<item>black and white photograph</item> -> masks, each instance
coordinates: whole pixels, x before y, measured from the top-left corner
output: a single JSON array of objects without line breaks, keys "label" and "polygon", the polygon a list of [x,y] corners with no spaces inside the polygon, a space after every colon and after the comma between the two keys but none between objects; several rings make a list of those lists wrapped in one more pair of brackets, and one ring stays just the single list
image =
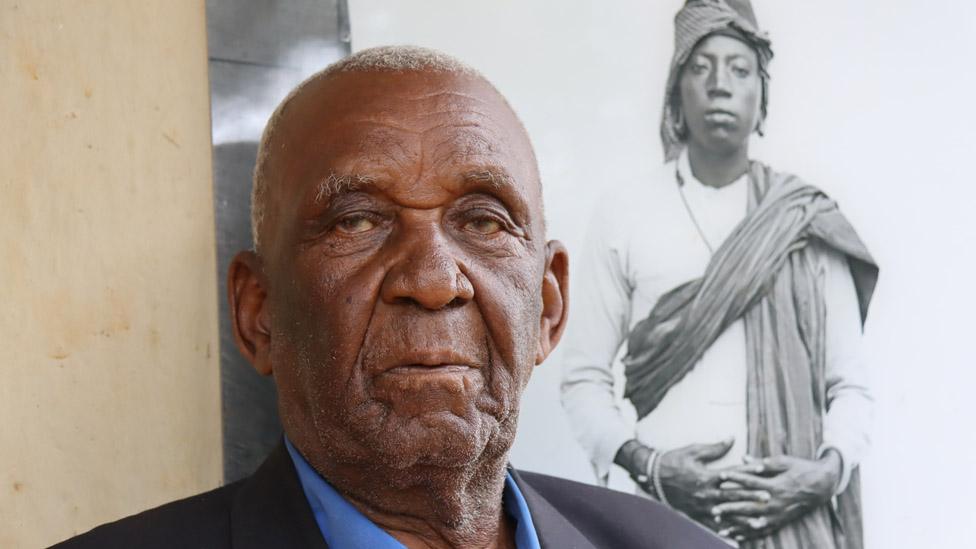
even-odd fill
[{"label": "black and white photograph", "polygon": [[[869,447],[873,401],[860,338],[879,271],[874,259],[836,203],[800,178],[749,158],[751,134],[762,134],[769,103],[772,47],[749,2],[686,2],[675,18],[675,50],[667,79],[661,129],[666,164],[651,179],[623,182],[611,190],[592,220],[582,256],[572,323],[563,360],[562,403],[598,477],[606,477],[613,463],[627,471],[643,493],[684,512],[724,537],[750,547],[862,547],[859,466]],[[623,346],[623,395],[636,410],[636,424],[623,418],[616,400],[613,360]]]}]

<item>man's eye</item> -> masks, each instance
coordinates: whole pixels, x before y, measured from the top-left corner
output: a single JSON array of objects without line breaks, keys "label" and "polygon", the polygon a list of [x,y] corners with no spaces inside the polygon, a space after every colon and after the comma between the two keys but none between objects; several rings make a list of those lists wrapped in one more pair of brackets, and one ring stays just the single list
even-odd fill
[{"label": "man's eye", "polygon": [[465,229],[479,234],[488,235],[496,233],[502,230],[503,226],[500,222],[494,219],[486,217],[482,217],[470,221],[465,224]]},{"label": "man's eye", "polygon": [[340,220],[335,227],[343,233],[354,234],[365,232],[373,229],[376,225],[372,219],[364,215],[351,215]]},{"label": "man's eye", "polygon": [[741,67],[732,67],[732,72],[737,76],[741,78],[745,78],[745,77],[749,76],[750,72],[748,69]]}]

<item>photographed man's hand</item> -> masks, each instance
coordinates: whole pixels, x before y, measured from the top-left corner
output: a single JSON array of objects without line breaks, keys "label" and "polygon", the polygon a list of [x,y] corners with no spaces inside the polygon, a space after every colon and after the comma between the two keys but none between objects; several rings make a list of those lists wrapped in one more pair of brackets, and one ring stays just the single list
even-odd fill
[{"label": "photographed man's hand", "polygon": [[732,447],[734,440],[730,439],[719,443],[709,444],[694,444],[667,452],[660,457],[660,477],[665,496],[670,505],[711,528],[717,531],[728,525],[717,524],[713,519],[712,510],[722,504],[732,502],[752,502],[758,504],[762,495],[759,491],[751,489],[724,490],[719,487],[722,482],[721,471],[707,468],[707,464],[723,457]]},{"label": "photographed man's hand", "polygon": [[828,502],[832,496],[841,474],[841,458],[837,452],[830,451],[820,460],[810,460],[787,456],[768,457],[761,460],[750,458],[745,465],[729,468],[716,473],[720,480],[720,491],[732,495],[745,491],[762,497],[758,498],[717,498],[727,500],[716,505],[710,510],[711,518],[704,523],[711,525],[718,524],[717,530],[720,535],[738,540],[744,540],[767,536],[813,509]]}]

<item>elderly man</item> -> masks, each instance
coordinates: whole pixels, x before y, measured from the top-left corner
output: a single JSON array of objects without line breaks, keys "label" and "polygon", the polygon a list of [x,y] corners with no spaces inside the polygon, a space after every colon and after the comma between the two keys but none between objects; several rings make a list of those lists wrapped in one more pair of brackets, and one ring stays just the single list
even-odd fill
[{"label": "elderly man", "polygon": [[255,251],[238,254],[229,272],[230,301],[238,347],[260,373],[275,377],[286,439],[251,478],[105,526],[66,543],[63,547],[205,547],[210,548],[327,547],[518,547],[720,547],[722,542],[703,528],[648,500],[509,468],[506,459],[515,434],[520,397],[534,367],[544,361],[560,338],[566,318],[567,254],[561,243],[545,240],[541,189],[534,153],[522,125],[501,95],[477,72],[440,53],[414,48],[379,48],[358,53],[310,78],[286,99],[271,118],[260,146],[252,205]]},{"label": "elderly man", "polygon": [[[750,134],[761,132],[768,99],[768,65],[773,53],[748,0],[688,0],[676,17],[675,50],[667,85],[661,134],[668,162],[653,180],[617,183],[593,219],[567,352],[562,389],[563,402],[599,477],[606,477],[614,463],[626,470],[640,487],[640,493],[669,504],[744,547],[809,548],[858,548],[862,546],[857,468],[868,447],[872,400],[860,347],[861,329],[878,272],[868,251],[832,200],[795,176],[777,172],[749,157]],[[636,411],[636,426],[615,395],[619,386]],[[626,341],[622,376],[614,374],[612,363]]]}]

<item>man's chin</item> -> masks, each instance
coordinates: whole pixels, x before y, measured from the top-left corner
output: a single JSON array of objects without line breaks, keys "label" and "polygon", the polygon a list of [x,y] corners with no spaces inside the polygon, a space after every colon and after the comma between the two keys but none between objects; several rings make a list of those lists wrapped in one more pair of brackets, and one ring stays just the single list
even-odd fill
[{"label": "man's chin", "polygon": [[402,470],[416,467],[429,468],[459,468],[469,466],[478,461],[489,448],[498,442],[500,430],[498,422],[493,418],[480,413],[461,417],[450,411],[431,411],[418,416],[408,418],[388,417],[381,438],[369,441],[388,467]]}]

